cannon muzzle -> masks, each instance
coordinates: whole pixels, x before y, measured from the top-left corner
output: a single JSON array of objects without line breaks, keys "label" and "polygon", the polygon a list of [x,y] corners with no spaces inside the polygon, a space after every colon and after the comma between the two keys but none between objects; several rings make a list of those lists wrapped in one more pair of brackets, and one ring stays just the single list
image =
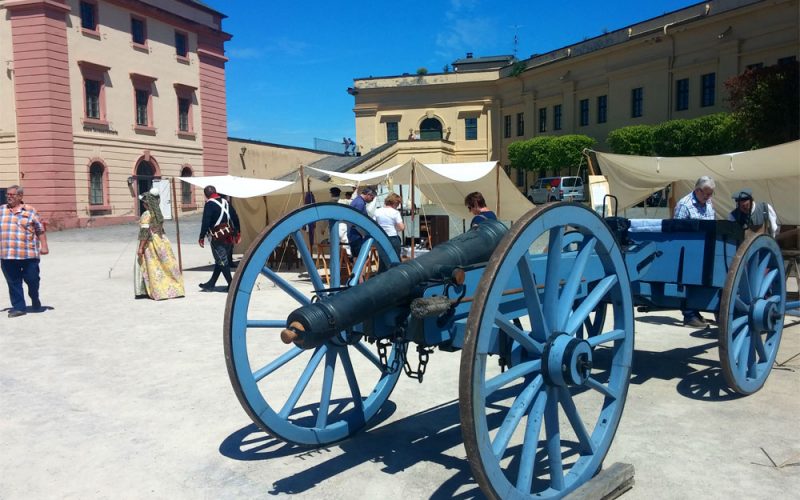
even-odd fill
[{"label": "cannon muzzle", "polygon": [[362,283],[334,295],[321,297],[319,301],[295,310],[288,316],[286,329],[281,332],[281,338],[284,343],[293,343],[299,347],[307,349],[317,347],[338,333],[355,325],[389,308],[409,304],[418,292],[418,286],[430,280],[448,278],[455,269],[474,265],[487,261],[507,231],[506,227],[498,221],[486,220],[481,224],[414,259],[400,264]]}]

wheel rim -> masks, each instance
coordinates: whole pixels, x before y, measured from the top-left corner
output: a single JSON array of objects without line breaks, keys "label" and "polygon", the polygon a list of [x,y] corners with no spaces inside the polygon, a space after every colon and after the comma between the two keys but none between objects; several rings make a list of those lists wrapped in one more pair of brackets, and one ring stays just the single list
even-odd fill
[{"label": "wheel rim", "polygon": [[[469,316],[461,365],[460,392],[462,427],[467,453],[475,478],[489,498],[562,497],[589,479],[599,469],[613,439],[622,412],[629,382],[633,345],[633,311],[628,277],[620,251],[606,225],[592,211],[575,204],[561,204],[533,210],[514,225],[493,255],[483,275]],[[508,335],[524,352],[523,361],[501,374],[492,372],[487,359],[497,335]],[[585,340],[576,336],[590,315],[605,315],[607,301],[610,326],[599,325]],[[583,233],[579,251],[571,251],[562,244],[566,225]],[[563,251],[544,254],[537,246],[543,243]],[[502,293],[517,287],[523,290],[522,298]],[[523,329],[513,327],[515,318],[522,318]]]},{"label": "wheel rim", "polygon": [[759,390],[766,381],[778,351],[782,334],[786,302],[786,282],[780,250],[774,240],[768,236],[760,235],[747,241],[739,247],[731,265],[722,294],[720,307],[721,317],[719,332],[720,359],[723,373],[727,383],[734,390],[742,394],[750,394]]},{"label": "wheel rim", "polygon": [[[298,209],[265,230],[257,241],[253,243],[239,266],[228,296],[224,326],[225,355],[230,380],[240,402],[255,424],[275,437],[293,443],[307,445],[328,444],[348,437],[368,423],[378,412],[397,382],[399,370],[388,373],[369,345],[356,333],[358,327],[339,335],[316,349],[305,351],[292,345],[287,347],[280,341],[279,334],[286,325],[286,318],[293,309],[310,302],[314,290],[334,289],[340,286],[340,250],[337,223],[349,223],[362,228],[366,235],[360,254],[353,259],[353,276],[361,276],[367,262],[370,249],[375,248],[393,264],[399,261],[386,235],[371,219],[344,205],[323,203]],[[267,267],[269,255],[287,238],[292,238],[309,275],[311,286],[290,281]],[[330,238],[330,286],[326,285],[303,236],[302,227],[314,223],[327,224]],[[289,296],[295,301],[289,308],[276,307],[275,293]],[[394,360],[396,352],[394,346],[388,354],[388,364]],[[265,283],[268,291],[259,290]],[[285,380],[297,380],[287,385]],[[359,278],[351,278],[351,285]],[[318,295],[324,300],[325,292]]]}]

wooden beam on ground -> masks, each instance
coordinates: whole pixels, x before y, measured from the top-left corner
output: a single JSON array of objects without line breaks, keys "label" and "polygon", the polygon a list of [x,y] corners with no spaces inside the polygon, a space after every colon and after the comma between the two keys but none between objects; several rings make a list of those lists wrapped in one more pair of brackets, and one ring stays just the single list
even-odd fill
[{"label": "wooden beam on ground", "polygon": [[617,498],[633,487],[634,483],[634,466],[631,464],[626,464],[618,462],[612,465],[608,468],[601,471],[593,478],[566,497],[569,500],[611,500]]}]

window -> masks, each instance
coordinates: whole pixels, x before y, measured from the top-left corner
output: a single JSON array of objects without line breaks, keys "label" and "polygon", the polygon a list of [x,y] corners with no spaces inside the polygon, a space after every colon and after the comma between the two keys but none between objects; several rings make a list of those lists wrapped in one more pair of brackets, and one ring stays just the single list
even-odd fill
[{"label": "window", "polygon": [[516,168],[516,186],[520,186],[521,187],[525,185],[525,170],[521,168]]},{"label": "window", "polygon": [[477,140],[478,133],[477,128],[477,118],[465,118],[465,140]]},{"label": "window", "polygon": [[797,61],[797,57],[795,56],[789,56],[787,57],[779,58],[777,62],[779,66],[780,65],[787,65],[795,63]]},{"label": "window", "polygon": [[89,192],[89,204],[95,206],[104,205],[105,201],[104,184],[105,184],[104,173],[105,169],[102,163],[98,162],[91,163],[89,174],[90,181]]},{"label": "window", "polygon": [[504,137],[506,138],[510,138],[511,136],[511,116],[509,115],[505,115],[504,118]]},{"label": "window", "polygon": [[547,109],[545,108],[539,108],[539,132],[546,132],[547,126]]},{"label": "window", "polygon": [[97,32],[97,6],[95,3],[84,1],[80,1],[80,9],[81,25],[82,29]]},{"label": "window", "polygon": [[524,134],[524,113],[517,113],[516,117],[517,119],[517,136],[523,136]]},{"label": "window", "polygon": [[588,126],[589,122],[589,99],[582,99],[579,103],[579,107],[580,113],[579,122],[580,126]]},{"label": "window", "polygon": [[179,131],[184,132],[191,132],[190,119],[191,99],[184,97],[179,97],[178,100]]},{"label": "window", "polygon": [[562,130],[562,105],[554,105],[553,111],[554,115],[554,123],[553,130]]},{"label": "window", "polygon": [[151,125],[149,118],[150,91],[143,89],[135,89],[136,113],[136,125],[146,127]]},{"label": "window", "polygon": [[143,46],[146,45],[146,27],[145,20],[141,18],[133,17],[131,19],[131,29],[132,43]]},{"label": "window", "polygon": [[641,117],[643,113],[643,88],[642,87],[632,89],[631,94],[631,117]]},{"label": "window", "polygon": [[679,111],[683,110],[687,110],[689,106],[689,78],[681,79],[676,81],[675,110]]},{"label": "window", "polygon": [[703,74],[701,80],[701,106],[704,107],[713,106],[715,103],[715,73]]},{"label": "window", "polygon": [[[187,182],[181,182],[181,204],[185,206],[194,204],[193,194],[194,194],[193,186]],[[191,167],[186,166],[182,168],[180,176],[183,177],[192,177],[193,173]]]},{"label": "window", "polygon": [[86,106],[85,113],[85,118],[100,120],[101,118],[101,113],[100,100],[102,84],[100,81],[89,79],[84,79],[85,93],[85,102]]},{"label": "window", "polygon": [[601,95],[603,96],[598,96],[597,101],[597,123],[607,123],[607,95]]},{"label": "window", "polygon": [[386,122],[387,141],[397,141],[399,138],[399,131],[398,122],[393,121],[391,122]]},{"label": "window", "polygon": [[420,140],[440,140],[443,138],[442,123],[436,118],[425,118],[420,125]]},{"label": "window", "polygon": [[176,31],[175,34],[175,47],[177,56],[183,58],[188,58],[188,38],[185,33]]}]

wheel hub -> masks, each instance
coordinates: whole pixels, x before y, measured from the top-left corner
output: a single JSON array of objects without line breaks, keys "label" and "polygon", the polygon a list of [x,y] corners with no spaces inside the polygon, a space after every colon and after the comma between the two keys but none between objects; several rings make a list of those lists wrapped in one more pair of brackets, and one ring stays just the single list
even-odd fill
[{"label": "wheel hub", "polygon": [[764,299],[757,299],[751,308],[750,315],[751,324],[761,332],[767,332],[774,331],[776,327],[776,323],[780,317],[777,302]]},{"label": "wheel hub", "polygon": [[592,367],[592,348],[586,341],[575,338],[564,333],[558,333],[548,341],[543,352],[542,360],[543,364],[542,371],[546,381],[553,385],[564,386],[572,386],[584,384],[590,375]]}]

